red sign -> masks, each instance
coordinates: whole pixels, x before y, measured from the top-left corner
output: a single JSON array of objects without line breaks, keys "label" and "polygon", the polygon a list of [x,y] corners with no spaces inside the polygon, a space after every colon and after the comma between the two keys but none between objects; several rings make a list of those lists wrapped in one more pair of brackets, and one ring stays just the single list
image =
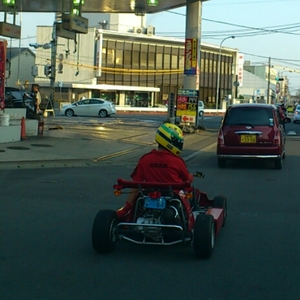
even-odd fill
[{"label": "red sign", "polygon": [[0,40],[0,110],[4,110],[5,106],[5,85],[4,87],[5,81],[5,77],[6,59],[6,55],[7,41],[5,40]]},{"label": "red sign", "polygon": [[187,38],[185,41],[185,55],[184,74],[187,75],[196,75],[197,73],[197,55],[198,45],[198,41],[197,39]]}]

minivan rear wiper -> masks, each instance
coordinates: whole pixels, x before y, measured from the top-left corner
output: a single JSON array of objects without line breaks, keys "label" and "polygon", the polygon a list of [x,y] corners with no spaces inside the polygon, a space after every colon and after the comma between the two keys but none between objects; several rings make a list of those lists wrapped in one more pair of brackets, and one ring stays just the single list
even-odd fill
[{"label": "minivan rear wiper", "polygon": [[255,127],[251,124],[249,123],[233,123],[235,124],[230,124],[230,126],[249,126],[253,128]]}]

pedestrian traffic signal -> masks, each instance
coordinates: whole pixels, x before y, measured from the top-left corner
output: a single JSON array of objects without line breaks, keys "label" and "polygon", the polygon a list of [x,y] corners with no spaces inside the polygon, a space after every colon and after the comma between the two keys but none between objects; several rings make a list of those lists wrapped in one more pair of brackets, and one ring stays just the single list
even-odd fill
[{"label": "pedestrian traffic signal", "polygon": [[44,66],[44,72],[45,76],[49,77],[51,74],[52,70],[52,66],[48,64]]},{"label": "pedestrian traffic signal", "polygon": [[280,77],[276,77],[275,80],[278,81],[284,81],[284,78]]}]

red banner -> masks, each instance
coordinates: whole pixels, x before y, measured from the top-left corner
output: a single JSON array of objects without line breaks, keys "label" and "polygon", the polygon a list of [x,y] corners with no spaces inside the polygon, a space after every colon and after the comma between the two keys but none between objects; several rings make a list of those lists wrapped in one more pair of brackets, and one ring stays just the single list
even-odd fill
[{"label": "red banner", "polygon": [[0,110],[4,110],[5,106],[5,79],[6,61],[6,55],[7,41],[5,40],[0,40]]},{"label": "red banner", "polygon": [[185,41],[185,57],[184,74],[187,75],[196,75],[197,73],[197,59],[198,43],[197,39],[187,38]]}]

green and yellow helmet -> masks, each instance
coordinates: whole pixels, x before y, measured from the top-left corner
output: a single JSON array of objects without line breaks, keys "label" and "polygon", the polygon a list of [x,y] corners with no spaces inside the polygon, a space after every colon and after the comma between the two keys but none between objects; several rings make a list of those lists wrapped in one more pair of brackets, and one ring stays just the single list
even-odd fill
[{"label": "green and yellow helmet", "polygon": [[159,127],[156,134],[155,139],[156,142],[160,145],[174,154],[178,156],[180,155],[183,147],[184,139],[182,130],[177,126],[173,124],[169,123],[165,123]]}]

